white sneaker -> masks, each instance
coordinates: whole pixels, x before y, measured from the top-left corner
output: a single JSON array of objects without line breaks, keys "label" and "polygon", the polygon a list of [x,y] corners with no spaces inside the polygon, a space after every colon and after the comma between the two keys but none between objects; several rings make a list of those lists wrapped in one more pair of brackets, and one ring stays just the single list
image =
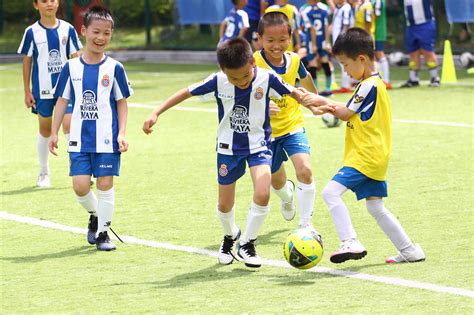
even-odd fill
[{"label": "white sneaker", "polygon": [[409,248],[398,253],[398,255],[390,257],[385,260],[386,263],[404,263],[409,262],[407,263],[419,262],[424,261],[426,257],[419,243],[415,244],[413,248]]},{"label": "white sneaker", "polygon": [[367,251],[361,243],[356,239],[351,239],[341,243],[339,250],[336,251],[331,254],[330,261],[334,263],[340,263],[344,262],[348,260],[358,260],[364,257],[367,253]]},{"label": "white sneaker", "polygon": [[226,265],[231,264],[236,256],[233,250],[234,245],[235,243],[239,238],[241,233],[239,229],[237,236],[233,239],[231,235],[225,235],[222,242],[218,252],[218,260],[219,264]]},{"label": "white sneaker", "polygon": [[51,187],[51,184],[50,179],[48,174],[41,174],[38,176],[37,185],[40,188],[47,188]]},{"label": "white sneaker", "polygon": [[254,242],[257,240],[251,240],[246,243],[242,245],[239,242],[238,250],[237,254],[243,261],[247,267],[257,268],[261,266],[262,262],[260,257],[257,255]]},{"label": "white sneaker", "polygon": [[290,221],[294,219],[296,212],[296,207],[294,203],[294,195],[295,185],[293,181],[287,179],[287,183],[284,185],[288,185],[288,182],[292,185],[290,185],[291,195],[291,201],[287,202],[286,202],[282,200],[281,203],[280,209],[281,213],[285,220]]}]

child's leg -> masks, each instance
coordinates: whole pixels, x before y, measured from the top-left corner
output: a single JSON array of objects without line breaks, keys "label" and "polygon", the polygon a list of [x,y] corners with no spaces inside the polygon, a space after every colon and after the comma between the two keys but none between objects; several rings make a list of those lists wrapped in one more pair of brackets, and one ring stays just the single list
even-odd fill
[{"label": "child's leg", "polygon": [[78,202],[90,215],[97,216],[97,207],[98,203],[97,198],[93,191],[90,188],[90,181],[91,175],[78,175],[73,177],[73,188]]},{"label": "child's leg", "polygon": [[228,185],[223,185],[219,184],[219,198],[218,203],[216,211],[217,216],[221,224],[224,234],[224,235],[231,236],[234,240],[238,235],[240,231],[238,227],[235,222],[235,213],[234,208],[235,198],[235,194],[236,182]]},{"label": "child's leg", "polygon": [[298,202],[299,210],[299,226],[303,227],[311,224],[312,215],[314,206],[315,194],[315,186],[313,180],[312,170],[310,158],[310,155],[306,153],[298,153],[290,156],[294,166],[296,172],[296,176],[298,181],[296,194]]},{"label": "child's leg", "polygon": [[71,121],[71,117],[72,115],[68,113],[67,112],[64,116],[62,124],[64,136],[65,136],[67,143],[69,142],[70,127]]},{"label": "child's leg", "polygon": [[333,180],[331,180],[324,189],[322,193],[323,198],[329,209],[333,218],[334,223],[339,237],[341,241],[346,241],[352,239],[356,239],[357,235],[353,227],[350,216],[348,210],[343,201],[341,197],[347,190],[347,188],[341,184]]},{"label": "child's leg", "polygon": [[[97,178],[98,205],[97,207],[98,221],[98,228],[96,236],[97,236],[102,232],[107,232],[111,224],[113,213],[114,212],[115,196],[113,185],[113,176],[103,176]],[[90,185],[90,180],[87,184]]]},{"label": "child's leg", "polygon": [[38,143],[37,147],[38,149],[38,155],[40,166],[40,174],[49,174],[48,159],[49,152],[48,145],[51,132],[52,117],[43,117],[38,113],[39,128]]}]

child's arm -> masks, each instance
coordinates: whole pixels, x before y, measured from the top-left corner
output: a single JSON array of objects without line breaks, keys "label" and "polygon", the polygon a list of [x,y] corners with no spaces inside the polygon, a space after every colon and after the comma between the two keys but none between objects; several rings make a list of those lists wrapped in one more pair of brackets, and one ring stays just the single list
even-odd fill
[{"label": "child's arm", "polygon": [[192,95],[188,88],[184,88],[173,95],[166,100],[160,105],[156,107],[145,121],[143,126],[143,130],[146,134],[150,134],[153,130],[152,131],[152,127],[156,122],[159,116],[164,112],[170,108],[193,96]]},{"label": "child's arm", "polygon": [[122,152],[126,152],[128,149],[128,143],[125,138],[126,130],[126,126],[128,113],[128,109],[126,97],[121,99],[117,101],[117,105],[118,125],[119,129],[118,133],[117,140],[119,147],[119,151]]},{"label": "child's arm", "polygon": [[309,109],[315,114],[320,111],[332,113],[335,116],[345,121],[349,120],[355,112],[347,108],[345,103],[336,101],[316,94],[306,92],[303,97],[303,105]]},{"label": "child's arm", "polygon": [[48,146],[49,146],[49,150],[53,155],[58,156],[57,152],[54,150],[58,148],[58,132],[62,123],[66,109],[68,104],[68,100],[62,97],[58,97],[58,99],[54,108],[54,112],[52,125],[51,130],[51,135]]},{"label": "child's arm", "polygon": [[227,25],[226,19],[225,19],[221,22],[219,30],[219,39],[222,40],[222,39],[224,36],[224,35]]},{"label": "child's arm", "polygon": [[32,107],[36,109],[35,100],[30,88],[31,68],[32,61],[32,57],[27,56],[23,56],[23,73],[24,95],[24,101],[27,108],[31,108]]},{"label": "child's arm", "polygon": [[72,53],[70,56],[70,59],[76,58],[80,56],[79,53],[80,52],[74,52],[76,53]]}]

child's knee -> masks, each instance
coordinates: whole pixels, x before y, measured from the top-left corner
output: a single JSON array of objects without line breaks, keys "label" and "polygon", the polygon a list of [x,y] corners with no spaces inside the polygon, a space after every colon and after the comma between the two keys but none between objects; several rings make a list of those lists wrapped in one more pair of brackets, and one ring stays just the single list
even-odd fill
[{"label": "child's knee", "polygon": [[296,170],[296,175],[298,180],[301,182],[308,184],[312,182],[313,178],[311,165],[308,163],[306,163],[302,165]]},{"label": "child's knee", "polygon": [[263,189],[261,190],[255,191],[254,196],[254,201],[257,205],[264,206],[268,205],[270,198],[270,189]]},{"label": "child's knee", "polygon": [[98,189],[105,191],[110,190],[113,186],[113,177],[111,176],[106,176],[104,177],[99,177],[97,178],[97,182],[96,184]]},{"label": "child's knee", "polygon": [[80,197],[84,196],[88,194],[90,190],[90,181],[86,182],[78,181],[73,181],[73,189],[76,195]]}]

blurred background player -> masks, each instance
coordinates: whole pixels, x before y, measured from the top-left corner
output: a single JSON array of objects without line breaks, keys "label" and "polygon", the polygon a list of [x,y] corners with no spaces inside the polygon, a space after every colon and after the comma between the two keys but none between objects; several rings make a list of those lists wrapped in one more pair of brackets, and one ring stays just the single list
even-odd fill
[{"label": "blurred background player", "polygon": [[387,37],[386,2],[385,0],[372,0],[374,10],[375,18],[375,57],[378,64],[378,69],[381,69],[383,79],[386,85],[387,89],[391,89],[392,87],[390,83],[390,69],[388,60],[385,55],[384,50],[384,43]]},{"label": "blurred background player", "polygon": [[404,6],[406,22],[405,41],[405,45],[410,57],[409,66],[409,79],[401,87],[406,88],[419,86],[419,77],[418,73],[421,68],[421,55],[423,55],[427,65],[431,79],[429,85],[431,87],[440,87],[440,79],[438,73],[438,64],[434,48],[436,37],[436,27],[435,18],[430,0],[404,0]]},{"label": "blurred background player", "polygon": [[[249,28],[245,34],[245,37],[250,44],[251,42],[253,46],[259,44],[253,43],[253,39],[257,37],[257,30],[260,17],[264,14],[265,10],[268,6],[273,5],[275,0],[248,0],[246,6],[242,9],[248,14],[249,22]],[[254,49],[257,50],[259,49]]]},{"label": "blurred background player", "polygon": [[[106,251],[114,250],[116,246],[110,240],[108,233],[111,224],[115,202],[115,193],[113,185],[113,176],[119,176],[121,152],[126,152],[128,148],[128,143],[125,138],[127,118],[127,98],[133,94],[122,64],[110,57],[106,56],[104,52],[112,37],[114,22],[109,10],[99,6],[94,6],[87,11],[84,17],[84,24],[81,28],[81,34],[85,37],[86,43],[82,56],[67,62],[61,72],[56,88],[55,95],[58,99],[54,113],[54,118],[49,149],[52,154],[57,155],[55,150],[58,146],[58,131],[69,100],[74,101],[68,150],[70,159],[70,172],[77,201],[90,213],[87,241],[96,245],[97,250]],[[97,178],[96,186],[98,195],[98,199],[91,189],[90,184],[91,175]]]},{"label": "blurred background player", "polygon": [[359,0],[354,2],[355,21],[354,26],[361,28],[365,30],[375,38],[375,16],[372,4],[369,0]]},{"label": "blurred background player", "polygon": [[[320,92],[321,95],[330,96],[331,94],[332,73],[329,61],[328,53],[331,50],[329,32],[329,17],[328,6],[317,0],[307,0],[307,5],[300,11],[303,24],[308,31],[306,35],[307,41],[308,57],[308,70],[312,77],[316,86],[317,86],[317,70],[320,64],[323,69],[325,74],[326,83],[324,92]],[[309,35],[309,42],[308,39],[308,33]]]},{"label": "blurred background player", "polygon": [[[40,20],[26,28],[18,52],[23,55],[23,79],[26,107],[31,109],[32,113],[37,114],[39,125],[39,133],[37,143],[38,156],[40,167],[40,171],[37,182],[38,187],[43,188],[51,186],[48,162],[48,144],[51,133],[52,115],[54,106],[56,102],[53,91],[62,68],[68,58],[77,57],[82,45],[72,25],[55,17],[59,6],[59,0],[34,0],[33,5],[40,15]],[[68,107],[63,123],[63,129],[66,139],[68,139],[72,107]],[[32,86],[30,90],[30,77]]]},{"label": "blurred background player", "polygon": [[[278,195],[281,200],[280,210],[284,218],[289,221],[294,218],[296,211],[294,203],[295,188],[299,209],[299,226],[312,228],[312,217],[315,195],[315,186],[312,173],[309,142],[305,131],[303,113],[300,105],[293,97],[286,96],[281,99],[271,98],[278,106],[280,111],[271,117],[272,137],[271,149],[273,153],[271,189]],[[282,12],[269,12],[262,17],[258,28],[259,40],[263,46],[263,50],[253,53],[257,67],[274,70],[284,81],[293,86],[297,83],[295,79],[299,79],[300,84],[310,91],[316,93],[317,91],[311,77],[302,63],[298,54],[287,51],[291,38],[292,28],[289,20]],[[292,181],[287,179],[284,163],[290,157],[296,173],[297,181],[297,188]]]},{"label": "blurred background player", "polygon": [[301,46],[301,40],[300,35],[298,31],[300,27],[300,17],[298,9],[295,6],[288,3],[288,0],[276,0],[274,5],[268,7],[265,11],[265,13],[274,12],[280,12],[286,15],[290,22],[292,31],[292,38],[289,46],[287,50],[293,52],[297,52]]},{"label": "blurred background player", "polygon": [[[335,7],[331,26],[331,30],[332,44],[334,44],[338,36],[342,33],[346,32],[349,28],[353,26],[354,22],[354,18],[351,5],[345,0],[334,0]],[[351,93],[352,91],[350,84],[350,78],[344,70],[344,66],[340,65],[341,71],[341,88],[332,92],[337,93]]]},{"label": "blurred background player", "polygon": [[234,7],[229,13],[223,21],[220,26],[219,35],[220,33],[220,38],[219,45],[226,41],[232,38],[239,37],[244,37],[246,33],[250,26],[249,21],[248,14],[242,9],[247,5],[247,0],[232,0]]}]

